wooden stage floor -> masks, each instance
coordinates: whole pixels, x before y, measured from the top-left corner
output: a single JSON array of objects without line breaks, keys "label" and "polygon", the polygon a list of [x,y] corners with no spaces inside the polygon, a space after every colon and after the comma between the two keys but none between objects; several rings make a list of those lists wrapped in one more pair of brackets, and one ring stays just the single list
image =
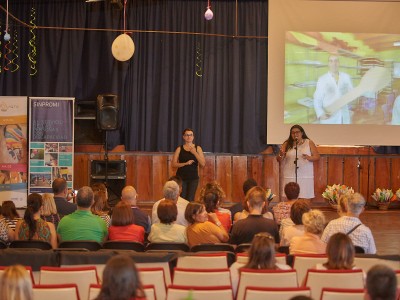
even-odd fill
[{"label": "wooden stage floor", "polygon": [[[395,210],[381,211],[377,209],[367,209],[361,214],[360,218],[363,223],[370,228],[374,236],[377,249],[377,254],[382,255],[400,255],[400,210],[396,209]],[[324,213],[328,221],[338,217],[338,214],[331,209],[321,209]]]}]

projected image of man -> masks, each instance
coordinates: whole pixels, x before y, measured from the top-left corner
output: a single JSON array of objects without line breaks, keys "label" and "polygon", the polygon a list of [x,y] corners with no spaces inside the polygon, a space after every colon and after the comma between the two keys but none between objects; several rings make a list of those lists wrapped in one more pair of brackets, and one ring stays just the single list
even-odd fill
[{"label": "projected image of man", "polygon": [[340,109],[332,114],[328,114],[323,108],[333,103],[352,89],[353,89],[351,78],[347,73],[341,72],[339,70],[340,63],[339,62],[339,57],[335,55],[330,55],[328,62],[329,72],[323,75],[318,79],[316,89],[314,95],[314,106],[317,118],[321,124],[351,124],[351,117],[348,105],[345,105]]}]

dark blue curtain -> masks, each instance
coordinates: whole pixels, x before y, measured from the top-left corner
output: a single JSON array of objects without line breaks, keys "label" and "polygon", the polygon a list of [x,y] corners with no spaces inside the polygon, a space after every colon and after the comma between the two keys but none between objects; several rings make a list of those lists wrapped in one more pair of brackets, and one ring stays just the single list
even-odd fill
[{"label": "dark blue curtain", "polygon": [[[237,8],[235,1],[211,1],[214,18],[211,22],[204,19],[207,1],[187,0],[128,0],[127,5],[127,29],[140,32],[131,32],[136,48],[133,58],[126,62],[118,62],[111,55],[111,44],[120,33],[113,30],[123,28],[123,11],[112,6],[108,1],[87,3],[83,0],[64,1],[58,0],[33,1],[29,0],[14,0],[9,2],[9,10],[17,19],[9,17],[11,40],[9,45],[1,38],[0,50],[1,56],[0,88],[3,95],[54,96],[76,97],[77,101],[95,100],[98,94],[115,93],[120,97],[120,106],[121,130],[109,132],[110,145],[124,144],[127,150],[144,151],[173,151],[181,141],[181,131],[187,127],[193,128],[196,134],[196,141],[208,152],[241,153],[257,153],[266,148],[267,62],[268,1],[239,1]],[[6,12],[0,9],[0,31],[5,32]],[[26,24],[40,27],[35,29],[29,28]],[[5,9],[5,0],[0,0],[1,5]]]}]

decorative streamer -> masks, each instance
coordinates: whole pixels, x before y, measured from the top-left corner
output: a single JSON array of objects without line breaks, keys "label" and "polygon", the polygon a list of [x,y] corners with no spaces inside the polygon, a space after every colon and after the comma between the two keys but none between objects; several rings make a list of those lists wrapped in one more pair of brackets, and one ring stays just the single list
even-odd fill
[{"label": "decorative streamer", "polygon": [[196,44],[196,73],[195,71],[196,76],[201,77],[203,76],[202,63],[202,53],[201,44],[202,43],[198,42]]},{"label": "decorative streamer", "polygon": [[18,61],[17,61],[19,56],[18,53],[18,33],[16,27],[14,30],[14,39],[12,45],[13,46],[12,49],[13,58],[11,61],[11,63],[13,67],[13,69],[11,69],[11,72],[16,72],[19,68]]},{"label": "decorative streamer", "polygon": [[29,42],[30,51],[28,55],[28,58],[30,62],[30,76],[34,76],[37,74],[38,70],[36,69],[37,63],[36,59],[35,59],[37,55],[36,44],[36,37],[35,32],[37,27],[35,23],[36,17],[36,12],[35,8],[32,7],[30,17],[30,23],[31,27],[30,28],[31,38]]},{"label": "decorative streamer", "polygon": [[10,40],[6,42],[5,45],[4,50],[5,48],[4,58],[5,62],[4,71],[8,71],[9,69],[9,67],[8,67],[11,63],[11,59],[10,61],[9,57],[11,53],[11,48],[10,50],[11,44]]}]

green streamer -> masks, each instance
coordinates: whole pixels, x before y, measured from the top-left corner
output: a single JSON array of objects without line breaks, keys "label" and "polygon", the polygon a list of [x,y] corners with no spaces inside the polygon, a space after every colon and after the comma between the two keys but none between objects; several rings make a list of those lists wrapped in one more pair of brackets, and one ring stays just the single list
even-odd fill
[{"label": "green streamer", "polygon": [[35,24],[36,16],[36,12],[35,8],[32,7],[30,17],[30,23],[31,27],[30,29],[31,37],[29,41],[30,52],[28,53],[28,57],[30,64],[30,76],[34,76],[37,74],[38,70],[36,69],[37,63],[36,58],[37,54],[36,43],[36,36],[35,32],[37,28],[37,25]]},{"label": "green streamer", "polygon": [[196,44],[196,65],[195,63],[196,69],[196,73],[195,71],[196,76],[201,77],[203,76],[202,63],[202,53],[201,44],[202,43],[198,42]]}]

